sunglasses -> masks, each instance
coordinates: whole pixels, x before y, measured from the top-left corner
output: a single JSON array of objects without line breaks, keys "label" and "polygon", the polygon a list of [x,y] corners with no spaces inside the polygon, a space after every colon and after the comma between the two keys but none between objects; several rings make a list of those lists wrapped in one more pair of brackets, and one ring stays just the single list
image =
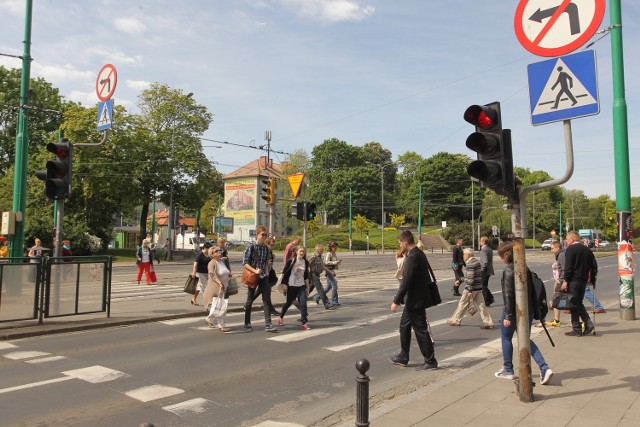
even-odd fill
[{"label": "sunglasses", "polygon": [[261,236],[268,236],[268,234],[266,233],[260,233]]}]

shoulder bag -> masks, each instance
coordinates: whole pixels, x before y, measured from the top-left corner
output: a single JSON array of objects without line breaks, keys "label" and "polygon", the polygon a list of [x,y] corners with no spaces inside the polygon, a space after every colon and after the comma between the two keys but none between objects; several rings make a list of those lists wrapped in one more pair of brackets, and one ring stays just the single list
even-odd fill
[{"label": "shoulder bag", "polygon": [[231,277],[229,280],[227,287],[226,293],[226,297],[238,294],[238,286],[235,277]]},{"label": "shoulder bag", "polygon": [[[259,275],[251,270],[250,270],[245,266],[243,270],[242,277],[242,282],[247,286],[251,288],[255,288],[258,284]],[[257,254],[255,244],[251,246],[250,252],[253,252],[254,265],[257,265]]]},{"label": "shoulder bag", "polygon": [[573,296],[569,293],[565,292],[561,292],[555,294],[552,300],[552,308],[560,310],[569,310],[577,308],[577,306],[574,302]]},{"label": "shoulder bag", "polygon": [[427,285],[429,287],[429,291],[431,298],[430,304],[424,308],[427,308],[439,305],[442,301],[437,284],[436,278],[434,273],[430,264],[427,259],[427,267],[429,274],[430,279]]},{"label": "shoulder bag", "polygon": [[198,282],[198,276],[195,276],[189,275],[185,283],[184,290],[182,290],[186,293],[194,295],[195,293]]}]

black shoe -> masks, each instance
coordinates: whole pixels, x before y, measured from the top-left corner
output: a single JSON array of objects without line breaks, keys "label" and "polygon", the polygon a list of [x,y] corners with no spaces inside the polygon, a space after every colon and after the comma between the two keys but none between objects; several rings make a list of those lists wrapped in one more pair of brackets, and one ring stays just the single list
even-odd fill
[{"label": "black shoe", "polygon": [[408,360],[403,358],[399,355],[395,355],[393,356],[389,356],[388,359],[392,364],[401,366],[406,367],[408,363]]},{"label": "black shoe", "polygon": [[591,324],[591,325],[586,327],[582,334],[585,335],[589,335],[593,333],[595,329],[595,325]]},{"label": "black shoe", "polygon": [[458,290],[457,288],[453,288],[453,296],[461,296],[461,295]]},{"label": "black shoe", "polygon": [[583,335],[582,331],[578,330],[573,330],[573,329],[570,331],[565,333],[566,336],[578,336],[578,337]]},{"label": "black shoe", "polygon": [[333,310],[335,309],[335,305],[331,304],[325,304],[325,309],[328,310]]},{"label": "black shoe", "polygon": [[275,327],[271,324],[267,324],[265,327],[265,331],[268,332],[277,332],[277,328]]},{"label": "black shoe", "polygon": [[250,323],[246,323],[244,326],[244,329],[247,330],[251,330],[253,329],[251,324]]},{"label": "black shoe", "polygon": [[429,370],[433,369],[437,369],[438,367],[437,363],[426,363],[426,362],[421,365],[419,365],[416,369],[416,371]]}]

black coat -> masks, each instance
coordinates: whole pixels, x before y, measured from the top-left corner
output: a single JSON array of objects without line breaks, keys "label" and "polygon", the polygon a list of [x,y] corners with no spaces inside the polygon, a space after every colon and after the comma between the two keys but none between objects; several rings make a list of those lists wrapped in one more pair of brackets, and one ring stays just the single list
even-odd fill
[{"label": "black coat", "polygon": [[402,280],[398,291],[394,299],[394,304],[400,304],[404,302],[407,308],[414,309],[422,309],[434,305],[428,284],[432,281],[429,271],[428,262],[425,253],[415,246],[411,251],[409,251],[404,262]]},{"label": "black coat", "polygon": [[590,280],[595,284],[598,269],[597,262],[593,253],[588,247],[581,243],[574,243],[566,248],[565,252],[564,269],[564,280],[569,283],[578,284],[585,284]]}]

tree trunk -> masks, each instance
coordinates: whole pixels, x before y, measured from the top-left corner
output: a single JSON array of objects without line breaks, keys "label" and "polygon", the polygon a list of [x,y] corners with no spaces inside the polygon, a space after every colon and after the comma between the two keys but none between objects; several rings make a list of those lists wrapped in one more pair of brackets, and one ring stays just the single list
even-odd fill
[{"label": "tree trunk", "polygon": [[142,245],[142,241],[147,235],[147,228],[146,230],[147,222],[147,218],[149,214],[149,201],[145,201],[147,202],[143,203],[140,218],[140,232],[139,241],[138,243],[140,247]]}]

